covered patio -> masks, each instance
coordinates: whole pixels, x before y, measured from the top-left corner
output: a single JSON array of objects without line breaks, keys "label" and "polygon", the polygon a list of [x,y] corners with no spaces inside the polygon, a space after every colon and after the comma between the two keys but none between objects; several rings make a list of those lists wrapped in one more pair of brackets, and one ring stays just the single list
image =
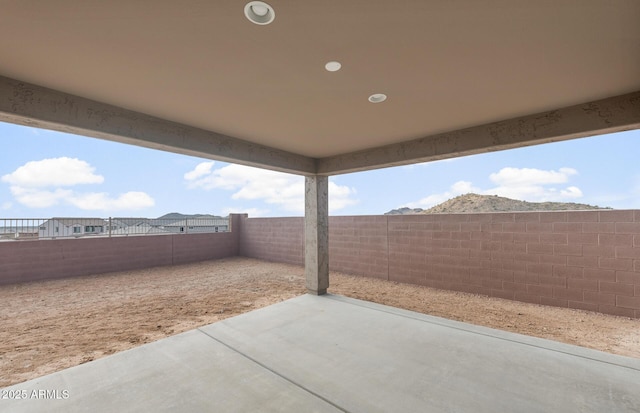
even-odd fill
[{"label": "covered patio", "polygon": [[62,0],[41,4],[17,1],[4,4],[0,24],[0,120],[190,155],[297,174],[306,176],[305,211],[305,262],[308,292],[323,295],[328,289],[328,178],[333,175],[429,161],[640,128],[640,4],[628,0],[538,3],[497,0],[448,4],[412,0],[399,3],[390,1],[346,2],[339,0],[248,2],[153,1],[82,2]]},{"label": "covered patio", "polygon": [[466,324],[335,295],[316,296],[307,294],[296,298],[5,389],[25,395],[27,400],[1,400],[0,411],[15,412],[209,411],[214,412],[475,412],[637,412],[640,406],[637,384],[640,380],[640,361],[574,346]]},{"label": "covered patio", "polygon": [[496,0],[485,2],[386,1],[348,2],[340,0],[247,2],[156,1],[152,2],[59,0],[40,4],[18,1],[3,4],[0,26],[0,120],[306,176],[304,262],[309,295],[30,382],[19,389],[69,389],[69,399],[1,402],[0,410],[146,410],[205,409],[225,411],[537,411],[638,411],[639,365],[634,360],[460,324],[334,296],[314,297],[330,290],[328,263],[328,182],[331,175],[416,163],[640,128],[640,3],[627,0],[537,3]]}]

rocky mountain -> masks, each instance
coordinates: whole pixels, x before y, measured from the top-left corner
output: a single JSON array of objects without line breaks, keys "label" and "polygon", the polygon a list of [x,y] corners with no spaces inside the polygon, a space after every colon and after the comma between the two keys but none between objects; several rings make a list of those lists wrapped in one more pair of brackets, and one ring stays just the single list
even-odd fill
[{"label": "rocky mountain", "polygon": [[413,208],[413,209],[406,207],[402,207],[404,208],[394,209],[384,214],[387,215],[399,215],[412,214],[416,214],[420,213],[424,211],[422,208]]},{"label": "rocky mountain", "polygon": [[576,203],[550,202],[543,202],[539,203],[516,200],[495,195],[481,195],[469,193],[470,194],[461,195],[426,210],[415,209],[405,208],[396,209],[388,212],[384,215],[401,214],[410,214],[457,213],[498,212],[527,211],[552,211],[575,210],[611,209],[586,204]]},{"label": "rocky mountain", "polygon": [[225,218],[219,216],[207,214],[183,214],[174,212],[172,213],[168,213],[156,219],[161,220],[176,220],[193,219],[202,218],[207,219]]}]

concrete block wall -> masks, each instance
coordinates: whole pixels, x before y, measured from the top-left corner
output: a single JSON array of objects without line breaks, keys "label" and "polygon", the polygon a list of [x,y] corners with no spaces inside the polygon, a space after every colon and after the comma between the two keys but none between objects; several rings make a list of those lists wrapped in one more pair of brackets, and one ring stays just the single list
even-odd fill
[{"label": "concrete block wall", "polygon": [[[549,212],[330,217],[329,224],[330,269],[359,275],[541,304],[582,309],[623,316],[640,318],[640,210],[608,210],[602,211]],[[302,265],[304,254],[304,218],[249,218],[245,215],[232,215],[230,233],[193,234],[7,242],[0,243],[0,284],[69,277],[184,263],[241,255],[267,260]]]},{"label": "concrete block wall", "polygon": [[337,216],[329,218],[329,266],[331,270],[377,278],[388,279],[389,268],[388,251],[388,221],[386,216]]},{"label": "concrete block wall", "polygon": [[[445,289],[475,293],[532,303],[582,309],[623,316],[640,318],[640,211],[629,210],[541,212],[383,216],[329,217],[330,266],[331,270]],[[239,250],[241,255],[296,264],[303,264],[303,218],[243,219]]]},{"label": "concrete block wall", "polygon": [[503,213],[389,217],[390,280],[419,284],[438,288],[469,292],[539,304],[582,309],[623,316],[640,318],[640,211],[578,211],[562,212]]},{"label": "concrete block wall", "polygon": [[[228,232],[226,233],[158,235],[152,236],[106,237],[6,242],[0,243],[0,285],[5,284],[97,274],[115,271],[121,271],[215,259],[238,255],[238,232]],[[232,225],[238,225],[241,216],[235,215],[232,219]]]},{"label": "concrete block wall", "polygon": [[[387,250],[387,221],[385,216],[329,217],[329,243],[330,269],[334,270],[386,279],[388,275]],[[270,261],[288,263],[296,265],[304,265],[304,219],[299,217],[273,218],[249,218],[245,217],[241,222],[239,255]]]},{"label": "concrete block wall", "polygon": [[224,233],[188,234],[184,236],[177,235],[173,237],[172,265],[182,264],[201,261],[237,256],[237,235],[229,232]]},{"label": "concrete block wall", "polygon": [[155,236],[153,237],[141,237],[66,239],[34,241],[5,242],[0,245],[0,283],[5,284],[88,275],[121,270],[134,269],[171,264],[172,236]]},{"label": "concrete block wall", "polygon": [[271,261],[300,265],[304,264],[304,219],[300,217],[276,218],[248,218],[245,214],[239,225],[239,242],[238,255]]}]

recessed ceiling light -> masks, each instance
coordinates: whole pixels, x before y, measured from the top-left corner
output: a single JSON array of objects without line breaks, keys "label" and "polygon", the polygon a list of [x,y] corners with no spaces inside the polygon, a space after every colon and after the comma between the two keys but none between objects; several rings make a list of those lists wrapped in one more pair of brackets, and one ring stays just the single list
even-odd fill
[{"label": "recessed ceiling light", "polygon": [[333,72],[337,71],[341,69],[341,63],[340,63],[336,61],[331,61],[325,64],[325,69],[328,71]]},{"label": "recessed ceiling light", "polygon": [[265,2],[259,1],[251,1],[245,5],[244,12],[246,17],[252,22],[259,25],[266,25],[272,22],[275,18],[275,12],[273,8]]},{"label": "recessed ceiling light", "polygon": [[386,100],[387,98],[386,94],[378,93],[372,95],[368,97],[369,102],[374,103],[380,103]]},{"label": "recessed ceiling light", "polygon": [[268,7],[267,7],[263,5],[256,4],[256,5],[251,6],[251,11],[258,16],[263,17],[267,15],[269,11]]}]

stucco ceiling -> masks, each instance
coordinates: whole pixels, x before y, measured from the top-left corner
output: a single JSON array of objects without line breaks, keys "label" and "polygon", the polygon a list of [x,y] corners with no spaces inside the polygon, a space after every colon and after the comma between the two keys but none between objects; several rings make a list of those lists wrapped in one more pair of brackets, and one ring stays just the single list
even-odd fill
[{"label": "stucco ceiling", "polygon": [[[519,1],[515,0],[454,1],[268,0],[276,12],[275,22],[264,27],[250,23],[243,14],[244,1],[165,0],[143,1],[121,0],[0,1],[0,75],[311,158],[324,158],[588,102],[640,90],[640,0],[581,0]],[[387,93],[387,101],[374,105],[366,100],[373,93]],[[324,70],[325,62],[339,60],[343,69],[333,73]]]}]

